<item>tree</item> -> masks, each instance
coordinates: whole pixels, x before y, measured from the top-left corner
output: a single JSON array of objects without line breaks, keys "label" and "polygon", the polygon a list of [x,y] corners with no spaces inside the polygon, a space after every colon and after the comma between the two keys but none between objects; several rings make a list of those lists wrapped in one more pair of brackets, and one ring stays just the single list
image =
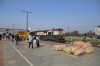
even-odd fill
[{"label": "tree", "polygon": [[71,33],[66,32],[65,35],[66,37],[71,35],[69,34]]},{"label": "tree", "polygon": [[75,31],[74,31],[71,33],[75,36],[79,36],[79,34],[77,30]]},{"label": "tree", "polygon": [[66,31],[65,36],[81,36],[81,34],[79,34],[77,30],[69,33],[67,32]]},{"label": "tree", "polygon": [[95,36],[95,33],[91,31],[90,31],[86,33],[86,36],[90,38],[94,38],[92,37]]}]

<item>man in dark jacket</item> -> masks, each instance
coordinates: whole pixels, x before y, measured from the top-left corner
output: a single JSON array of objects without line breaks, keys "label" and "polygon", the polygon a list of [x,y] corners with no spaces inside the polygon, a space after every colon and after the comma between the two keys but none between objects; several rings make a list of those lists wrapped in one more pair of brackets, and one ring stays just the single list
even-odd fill
[{"label": "man in dark jacket", "polygon": [[0,40],[1,42],[2,35],[0,33]]},{"label": "man in dark jacket", "polygon": [[14,33],[12,36],[12,43],[14,40]]},{"label": "man in dark jacket", "polygon": [[17,33],[15,38],[16,42],[16,45],[19,45],[19,35]]}]

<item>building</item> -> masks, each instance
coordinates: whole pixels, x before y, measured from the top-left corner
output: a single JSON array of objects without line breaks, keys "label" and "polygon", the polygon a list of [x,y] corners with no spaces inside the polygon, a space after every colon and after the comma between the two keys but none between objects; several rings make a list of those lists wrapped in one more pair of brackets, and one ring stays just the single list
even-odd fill
[{"label": "building", "polygon": [[26,31],[26,29],[18,29],[6,28],[0,28],[0,33],[16,33],[16,31]]},{"label": "building", "polygon": [[97,26],[97,28],[95,28],[95,33],[96,35],[100,35],[100,26]]},{"label": "building", "polygon": [[59,28],[60,29],[55,29],[45,30],[33,31],[35,35],[63,35],[63,29]]}]

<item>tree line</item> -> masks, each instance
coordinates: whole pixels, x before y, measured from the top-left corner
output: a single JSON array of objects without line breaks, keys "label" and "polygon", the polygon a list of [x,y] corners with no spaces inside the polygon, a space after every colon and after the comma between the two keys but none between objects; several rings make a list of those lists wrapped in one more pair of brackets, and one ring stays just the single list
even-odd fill
[{"label": "tree line", "polygon": [[[69,36],[76,36],[76,37],[81,37],[84,36],[86,34],[86,37],[93,38],[93,37],[98,37],[97,35],[95,35],[95,33],[91,31],[88,32],[83,34],[81,34],[77,30],[72,32],[65,32],[65,34],[64,35],[67,37]],[[100,36],[99,37],[100,37]]]}]

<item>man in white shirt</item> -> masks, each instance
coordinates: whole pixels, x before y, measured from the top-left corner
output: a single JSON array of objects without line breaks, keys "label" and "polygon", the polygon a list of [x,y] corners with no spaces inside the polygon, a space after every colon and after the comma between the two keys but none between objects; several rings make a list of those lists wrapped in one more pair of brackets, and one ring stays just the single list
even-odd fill
[{"label": "man in white shirt", "polygon": [[31,33],[30,32],[29,39],[29,49],[31,44],[32,46],[32,50],[33,48],[33,37]]}]

